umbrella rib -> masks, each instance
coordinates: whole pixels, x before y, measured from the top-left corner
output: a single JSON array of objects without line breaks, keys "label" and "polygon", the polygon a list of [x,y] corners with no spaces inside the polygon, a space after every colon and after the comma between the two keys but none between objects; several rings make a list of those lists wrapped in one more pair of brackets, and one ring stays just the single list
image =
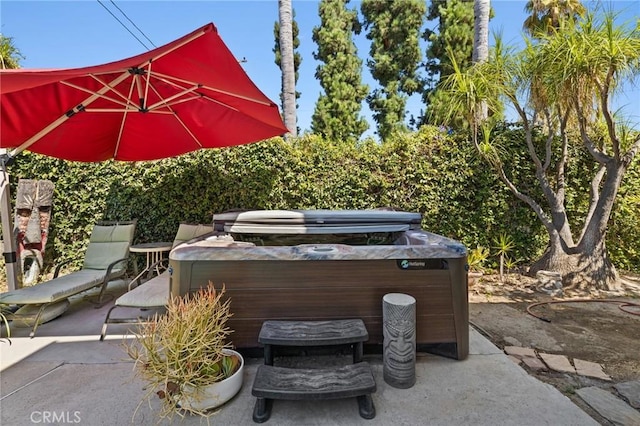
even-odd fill
[{"label": "umbrella rib", "polygon": [[[128,98],[114,88],[110,88],[110,91],[120,97],[125,102],[121,103],[123,106],[127,106],[131,104],[130,97]],[[92,78],[107,88],[109,85],[95,75],[93,74],[89,74]],[[109,97],[103,96],[104,99],[110,100],[113,102],[118,103],[117,101],[113,100]],[[126,70],[122,70],[122,72],[130,72],[127,68]],[[61,82],[64,84],[70,85],[72,84],[65,82]],[[75,87],[81,90],[84,89],[80,87]]]},{"label": "umbrella rib", "polygon": [[206,32],[205,30],[201,30],[195,34],[193,34],[193,36],[183,40],[183,42],[177,45],[170,49],[168,49],[157,56],[148,61],[149,64],[152,61],[158,60],[160,58],[180,48],[207,33]]},{"label": "umbrella rib", "polygon": [[[95,80],[99,82],[106,88],[117,95],[121,97],[124,101],[120,101],[114,98],[101,94],[97,95],[101,98],[111,102],[117,104],[121,105],[126,108],[131,108],[131,102],[124,96],[119,92],[110,87],[105,83],[99,79],[92,75]],[[96,94],[96,92],[76,85],[72,83],[65,81],[61,81],[60,83],[67,86],[89,94]]]},{"label": "umbrella rib", "polygon": [[[166,83],[174,87],[184,90],[183,94],[187,93],[194,90],[189,90],[177,83],[178,82],[185,84],[190,84],[198,88],[207,87],[185,80],[171,77],[157,72],[154,72],[150,74],[158,80]],[[238,109],[228,104],[212,98],[198,92],[194,92],[199,96],[173,103],[166,103],[165,99],[166,107],[190,100],[204,98],[210,101],[237,112]],[[255,102],[266,106],[270,106],[273,104],[235,94],[210,88],[208,89],[210,90],[229,95],[230,96]],[[158,96],[160,97],[157,91],[156,92],[152,84],[151,87]],[[160,105],[163,102],[157,102],[153,107]],[[175,82],[171,80],[176,80]]]},{"label": "umbrella rib", "polygon": [[13,157],[29,147],[33,144],[56,128],[77,113],[83,111],[87,105],[89,105],[102,96],[107,91],[116,86],[128,77],[128,72],[124,72],[118,77],[113,80],[108,86],[104,87],[98,91],[93,93],[82,102],[68,111],[64,113],[57,119],[31,137],[19,146],[12,150],[10,155]]},{"label": "umbrella rib", "polygon": [[205,95],[201,95],[203,96],[201,97],[209,101],[220,105],[228,109],[230,109],[234,111],[239,112],[239,109],[215,99]]},{"label": "umbrella rib", "polygon": [[[166,104],[167,107],[169,108],[175,105],[200,99],[202,99],[202,96],[198,95],[187,98],[183,99],[182,99],[172,102]],[[159,112],[157,110],[153,112]]]},{"label": "umbrella rib", "polygon": [[233,97],[240,99],[245,100],[256,103],[266,106],[270,106],[274,105],[270,102],[267,102],[263,101],[253,98],[233,93],[219,89],[214,88],[209,86],[202,85],[202,88]]},{"label": "umbrella rib", "polygon": [[[123,114],[116,144],[113,154],[113,158],[116,158],[122,138],[122,136],[124,129],[125,122],[127,117],[128,109],[125,109],[123,113]],[[130,100],[133,92],[134,86],[135,84],[138,88],[139,86],[133,79],[129,87],[129,91],[128,96]]]},{"label": "umbrella rib", "polygon": [[155,109],[160,105],[166,104],[168,105],[171,101],[189,93],[193,93],[194,91],[198,89],[198,86],[195,86],[188,89],[186,89],[179,93],[173,95],[167,98],[163,99],[156,103],[148,107],[149,110]]},{"label": "umbrella rib", "polygon": [[145,101],[146,97],[147,96],[143,95],[142,88],[142,84],[140,80],[140,75],[136,74],[134,74],[134,78],[133,79],[135,83],[137,89],[139,101],[139,108],[143,110],[145,109]]},{"label": "umbrella rib", "polygon": [[152,63],[150,62],[149,61],[148,66],[146,71],[145,88],[144,99],[147,100],[148,98],[149,87],[151,86],[150,78],[151,72]]},{"label": "umbrella rib", "polygon": [[[151,82],[151,74],[149,74],[148,79],[148,86],[154,93],[159,99],[163,99],[161,95]],[[170,103],[166,103],[165,105],[171,114],[175,114],[175,111],[171,108],[172,104]],[[176,85],[174,85],[169,82],[171,86],[176,87],[180,89],[184,89],[183,87]]]},{"label": "umbrella rib", "polygon": [[184,129],[192,138],[195,142],[200,148],[203,148],[203,146],[197,138],[184,123],[177,114],[174,114],[174,116],[179,123]]},{"label": "umbrella rib", "polygon": [[[185,89],[184,87],[170,80],[160,77],[159,78],[160,74],[154,72],[154,77],[160,81],[164,82],[174,87],[184,90],[183,94],[190,92],[196,93],[196,96],[171,103],[167,103],[165,99],[166,106],[171,110],[171,106],[181,103],[193,100],[201,99],[205,99],[217,104],[221,105],[221,106],[234,111],[239,112],[238,109],[230,105],[212,98],[208,96],[192,90]],[[161,96],[155,89],[152,84],[151,88],[160,98]],[[182,83],[186,84],[191,82],[184,80],[178,80]],[[197,85],[193,85],[198,88],[202,86]],[[262,103],[264,105],[270,105],[272,104]],[[159,102],[153,106],[155,106],[161,103]]]},{"label": "umbrella rib", "polygon": [[[158,114],[175,114],[175,112],[169,108],[182,103],[189,102],[200,99],[205,99],[210,102],[218,104],[226,108],[234,111],[239,113],[238,109],[209,97],[202,95],[196,95],[191,97],[183,99],[178,100],[173,102],[165,102],[165,106],[171,110],[167,111],[162,111],[158,109],[149,110],[145,113]],[[142,112],[136,108],[129,108],[125,110],[121,109],[111,108],[86,108],[85,111],[95,113],[108,113],[131,112]]]},{"label": "umbrella rib", "polygon": [[[125,113],[123,112],[130,113],[141,113],[142,111],[135,109],[118,109],[112,108],[114,109],[104,108],[87,108],[83,110],[91,113]],[[175,114],[175,112],[167,111],[160,111],[157,110],[153,111],[148,111],[145,113],[154,114]]]},{"label": "umbrella rib", "polygon": [[[197,85],[190,89],[186,89],[183,87],[170,81],[160,78],[159,80],[179,89],[183,89],[183,92],[173,96],[155,104],[148,109],[150,110],[160,104],[164,104],[169,111],[159,111],[155,109],[148,112],[157,113],[172,114],[178,122],[200,148],[204,147],[197,138],[184,123],[178,115],[171,107],[177,104],[201,98],[201,96],[195,96],[186,99],[182,99],[172,103],[169,101],[185,94],[186,93],[191,93],[197,89]],[[148,86],[160,99],[161,96],[156,89],[150,82],[152,74],[155,78],[157,73],[151,73],[150,69],[149,67],[148,80]]]},{"label": "umbrella rib", "polygon": [[190,81],[167,75],[156,72],[153,72],[153,75],[157,78],[170,84],[176,84],[172,82],[175,81],[185,84],[192,85],[198,85],[202,88],[233,97],[264,105],[266,106],[270,106],[273,104],[270,102],[266,102],[261,100],[238,94],[196,83],[197,82]]},{"label": "umbrella rib", "polygon": [[[184,93],[168,98],[164,101],[166,107],[170,108],[170,107],[181,103],[188,102],[200,99],[204,99],[222,106],[223,107],[236,112],[239,112],[239,109],[223,102],[217,100],[205,95],[198,92],[190,91],[185,91]],[[194,96],[173,102],[166,102],[187,93],[194,93]],[[154,107],[160,104],[162,102],[158,102]]]},{"label": "umbrella rib", "polygon": [[[154,73],[151,75],[159,81],[163,82],[179,90],[183,90],[182,94],[185,94],[191,92],[200,87],[198,84],[184,80],[179,81],[186,85],[190,85],[193,89],[189,89],[185,86],[179,84],[166,78],[160,77],[158,73]],[[152,84],[151,88],[158,97],[162,98]],[[166,106],[169,107],[178,103],[177,101],[176,103],[166,103]],[[198,96],[193,98],[189,98],[186,100],[191,100],[201,96],[199,93]],[[160,104],[159,101],[156,105]]]},{"label": "umbrella rib", "polygon": [[[157,79],[184,91],[164,100],[157,103],[149,107],[149,112],[160,112],[155,108],[162,104],[170,111],[165,113],[172,114],[176,114],[171,107],[178,104],[195,100],[203,98],[203,95],[197,92],[196,91],[198,87],[192,87],[191,89],[187,89],[170,81],[166,81],[162,79]],[[174,102],[168,102],[179,97],[187,94],[188,93],[195,93],[193,96],[178,100]],[[151,83],[149,88],[154,91],[158,98],[162,98],[162,97]],[[235,110],[235,108],[221,104],[227,108]]]}]

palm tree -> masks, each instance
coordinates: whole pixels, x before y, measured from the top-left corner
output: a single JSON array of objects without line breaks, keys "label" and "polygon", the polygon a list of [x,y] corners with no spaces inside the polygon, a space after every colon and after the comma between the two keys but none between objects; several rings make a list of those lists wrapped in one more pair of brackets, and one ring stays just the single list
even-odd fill
[{"label": "palm tree", "polygon": [[489,44],[489,35],[490,4],[490,0],[474,0],[474,43],[472,59],[473,62],[484,62],[488,60]]},{"label": "palm tree", "polygon": [[[472,63],[482,63],[487,61],[489,53],[489,39],[488,35],[489,31],[490,8],[490,0],[474,0],[474,41],[472,57]],[[485,101],[480,103],[477,112],[477,118],[478,122],[483,122],[488,116],[488,109]]]},{"label": "palm tree", "polygon": [[561,21],[578,16],[583,17],[587,11],[580,0],[529,0],[525,6],[525,11],[531,15],[525,21],[522,28],[531,35],[534,36],[539,33],[547,34],[559,28]]},{"label": "palm tree", "polygon": [[5,69],[16,69],[21,67],[19,63],[21,59],[24,59],[24,57],[16,47],[13,43],[13,38],[9,37],[5,37],[4,35],[0,34],[0,68]]},{"label": "palm tree", "polygon": [[290,135],[295,137],[297,133],[295,75],[292,17],[292,0],[279,0],[280,41],[282,78],[282,91],[284,123],[288,130]]}]

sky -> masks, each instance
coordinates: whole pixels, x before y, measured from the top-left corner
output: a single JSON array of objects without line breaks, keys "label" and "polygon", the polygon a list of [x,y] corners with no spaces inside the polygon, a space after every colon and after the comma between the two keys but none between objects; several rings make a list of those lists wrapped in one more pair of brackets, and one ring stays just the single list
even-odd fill
[{"label": "sky", "polygon": [[[0,33],[13,39],[14,44],[25,58],[21,63],[22,68],[71,68],[97,65],[133,56],[170,42],[210,22],[214,23],[223,41],[242,63],[244,69],[257,86],[272,100],[278,103],[281,84],[280,70],[274,62],[274,42],[273,27],[278,18],[278,0],[190,1],[95,0],[59,1],[0,0]],[[292,0],[299,31],[300,46],[298,51],[303,57],[296,89],[302,94],[298,102],[298,127],[302,132],[309,131],[315,104],[322,90],[314,74],[319,63],[312,58],[317,45],[312,41],[312,28],[319,25],[318,2],[309,0]],[[526,17],[524,0],[492,0],[495,15],[490,24],[491,32],[501,32],[504,40],[509,44],[521,43],[522,24]],[[616,104],[623,107],[636,128],[640,128],[640,90],[636,86],[625,91]],[[623,12],[623,19],[634,22],[640,16],[640,0],[610,0],[606,3]],[[419,95],[413,95],[407,103],[408,115],[419,115],[423,106]],[[363,34],[354,37],[360,57],[368,56],[369,42]],[[375,126],[368,108],[364,102],[362,114],[371,124],[364,136],[374,136]],[[374,88],[376,84],[363,63],[363,82]],[[348,7],[360,9],[360,2],[352,0]]]}]

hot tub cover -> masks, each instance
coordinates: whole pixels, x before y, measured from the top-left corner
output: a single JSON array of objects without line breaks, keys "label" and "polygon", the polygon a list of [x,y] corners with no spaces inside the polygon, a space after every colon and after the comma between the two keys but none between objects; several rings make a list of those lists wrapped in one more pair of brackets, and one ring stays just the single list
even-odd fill
[{"label": "hot tub cover", "polygon": [[411,229],[416,229],[420,227],[422,217],[420,213],[384,210],[252,210],[254,211],[231,212],[213,215],[214,227],[217,231],[234,233],[271,234],[277,233],[284,234],[313,234],[375,232],[401,232]]}]

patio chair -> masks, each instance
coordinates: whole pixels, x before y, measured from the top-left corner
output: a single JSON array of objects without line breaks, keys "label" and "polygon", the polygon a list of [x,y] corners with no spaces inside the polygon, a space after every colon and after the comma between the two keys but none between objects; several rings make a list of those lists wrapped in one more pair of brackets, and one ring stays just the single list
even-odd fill
[{"label": "patio chair", "polygon": [[[114,305],[107,313],[102,329],[99,341],[103,341],[106,335],[108,324],[143,323],[149,320],[150,316],[141,317],[139,314],[134,317],[124,317],[112,318],[111,315],[116,308],[135,308],[143,310],[149,310],[163,308],[168,303],[170,296],[170,275],[168,269],[168,259],[163,259],[147,267],[144,272],[151,274],[160,270],[164,271],[144,282],[139,281],[137,286],[116,299]],[[211,232],[213,232],[213,225],[206,225],[180,224],[171,249],[183,243]],[[164,266],[158,269],[159,264]]]},{"label": "patio chair", "polygon": [[33,286],[18,289],[0,294],[0,305],[15,305],[21,307],[9,316],[14,324],[32,326],[30,337],[34,336],[38,325],[51,320],[65,312],[69,305],[68,298],[96,287],[100,288],[96,307],[101,307],[107,286],[110,281],[124,277],[126,273],[129,250],[135,232],[136,221],[125,222],[104,222],[96,224],[93,228],[85,254],[82,269],[59,277],[61,268],[70,261],[58,265],[55,270],[53,279]]}]

